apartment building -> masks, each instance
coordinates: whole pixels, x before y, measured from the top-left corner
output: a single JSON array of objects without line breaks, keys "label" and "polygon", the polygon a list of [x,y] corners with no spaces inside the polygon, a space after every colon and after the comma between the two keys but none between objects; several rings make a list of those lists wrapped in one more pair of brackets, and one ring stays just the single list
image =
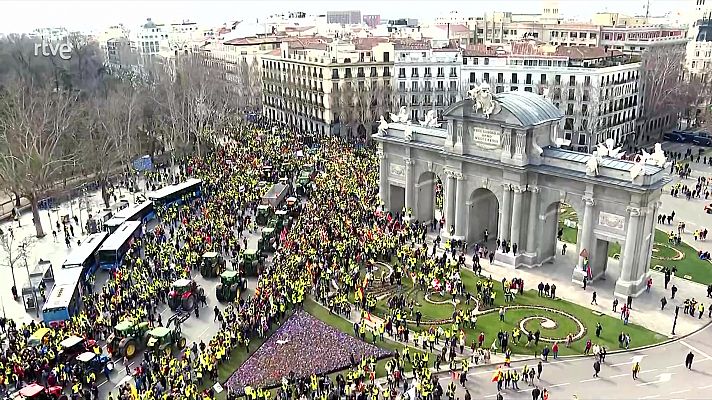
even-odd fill
[{"label": "apartment building", "polygon": [[598,143],[610,137],[620,144],[630,143],[635,136],[639,104],[640,63],[636,58],[614,50],[608,50],[601,47],[538,45],[532,42],[520,42],[498,47],[475,46],[465,49],[462,60],[462,87],[468,89],[482,83],[488,83],[494,92],[521,90],[537,93],[548,97],[565,115],[563,127],[564,138],[571,140],[571,147],[580,151],[589,151]]},{"label": "apartment building", "polygon": [[143,59],[149,59],[155,57],[168,58],[172,58],[181,54],[187,54],[195,52],[200,52],[206,37],[206,31],[199,27],[197,23],[186,21],[170,24],[156,23],[148,17],[146,22],[137,29],[131,31],[131,41],[135,43],[136,49],[139,55]]},{"label": "apartment building", "polygon": [[691,7],[693,6],[692,2],[694,1],[694,11],[691,16],[690,27],[688,34],[689,41],[686,53],[686,62],[688,70],[694,74],[705,74],[709,75],[710,67],[712,67],[712,0],[687,0]]},{"label": "apartment building", "polygon": [[436,110],[439,117],[444,109],[462,98],[460,81],[462,61],[460,48],[432,48],[432,42],[425,40],[418,41],[408,40],[399,40],[394,43],[395,58],[394,63],[394,86],[398,106],[407,106],[411,113],[411,119],[415,121],[423,119],[426,113],[431,110]]},{"label": "apartment building", "polygon": [[282,41],[279,50],[275,50],[261,58],[263,90],[263,115],[290,125],[296,126],[307,131],[325,133],[340,133],[353,127],[347,126],[346,121],[340,121],[337,104],[331,104],[335,100],[332,96],[345,86],[357,88],[374,87],[379,84],[391,88],[393,65],[394,45],[385,38],[354,39],[349,42],[336,39],[321,39],[307,42],[299,41]]},{"label": "apartment building", "polygon": [[332,24],[332,23],[345,25],[362,24],[361,11],[357,10],[349,10],[347,11],[327,11],[327,23]]}]

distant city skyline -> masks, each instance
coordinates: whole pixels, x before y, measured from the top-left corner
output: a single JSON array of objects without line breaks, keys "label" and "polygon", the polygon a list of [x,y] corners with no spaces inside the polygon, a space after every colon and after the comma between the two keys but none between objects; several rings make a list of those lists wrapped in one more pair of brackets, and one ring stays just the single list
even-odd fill
[{"label": "distant city skyline", "polygon": [[[59,1],[8,0],[0,3],[4,12],[0,14],[0,31],[4,33],[31,32],[35,28],[64,27],[72,31],[97,32],[109,26],[122,23],[129,28],[139,25],[149,18],[160,23],[169,23],[187,20],[209,27],[236,20],[254,21],[275,14],[280,14],[292,11],[303,11],[309,14],[324,14],[328,11],[343,10],[359,10],[364,14],[378,14],[385,18],[409,17],[427,21],[454,11],[467,16],[479,16],[486,12],[505,11],[516,13],[539,13],[543,7],[540,0],[496,0],[380,1],[367,0],[355,1],[349,0],[341,1],[311,0],[295,2],[282,0],[240,1],[202,1],[188,0],[178,1],[156,0],[91,1],[87,0]],[[609,0],[585,2],[574,0],[560,0],[560,12],[564,17],[587,20],[596,12],[618,12],[631,15],[644,15],[647,0]],[[691,0],[650,0],[650,16],[662,15],[668,12],[675,12],[694,5]]]}]

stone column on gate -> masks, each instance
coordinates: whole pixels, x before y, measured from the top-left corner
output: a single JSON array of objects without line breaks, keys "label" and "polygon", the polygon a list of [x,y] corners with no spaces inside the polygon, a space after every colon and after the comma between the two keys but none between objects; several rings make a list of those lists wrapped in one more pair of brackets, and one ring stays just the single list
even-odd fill
[{"label": "stone column on gate", "polygon": [[499,239],[509,241],[510,235],[511,207],[511,188],[509,184],[503,184],[503,200],[499,215],[499,225],[497,234]]},{"label": "stone column on gate", "polygon": [[446,170],[446,181],[444,197],[444,203],[445,220],[444,235],[442,236],[448,237],[452,236],[450,232],[450,228],[455,222],[456,191],[456,182],[454,175],[454,171],[450,170]]},{"label": "stone column on gate", "polygon": [[415,216],[417,215],[414,209],[414,197],[415,193],[414,176],[414,172],[413,167],[414,163],[412,159],[408,158],[404,158],[405,172],[405,199],[406,219],[411,219],[407,216],[409,210],[413,219],[418,217]]},{"label": "stone column on gate", "polygon": [[467,221],[466,210],[467,210],[465,186],[465,178],[461,172],[456,172],[453,174],[456,181],[456,191],[455,224],[455,240],[464,240],[466,232],[466,225]]},{"label": "stone column on gate", "polygon": [[[587,272],[585,270],[585,260],[588,258],[590,264],[590,255],[592,254],[591,241],[593,230],[593,221],[595,200],[591,197],[584,197],[583,200],[585,206],[584,211],[584,215],[581,228],[581,236],[579,239],[579,243],[578,268],[584,272],[584,276]],[[581,253],[585,248],[588,253],[589,257],[582,257]]]},{"label": "stone column on gate", "polygon": [[512,191],[514,192],[513,199],[512,215],[511,230],[510,241],[512,245],[516,243],[518,246],[518,252],[522,251],[520,240],[521,238],[520,232],[521,228],[522,208],[522,201],[523,191],[521,187],[517,185],[512,185]]},{"label": "stone column on gate", "polygon": [[637,295],[640,288],[637,288],[634,275],[636,254],[635,250],[638,240],[638,233],[641,213],[641,209],[636,206],[629,206],[627,210],[629,214],[628,222],[626,228],[626,237],[622,256],[621,257],[621,273],[619,278],[616,283],[615,294],[622,297],[629,295]]},{"label": "stone column on gate", "polygon": [[530,194],[529,211],[528,209],[529,215],[527,229],[526,251],[529,253],[536,253],[536,226],[539,219],[539,188],[535,186],[529,187]]},{"label": "stone column on gate", "polygon": [[380,147],[377,151],[377,155],[379,159],[379,196],[384,207],[386,210],[389,206],[389,198],[388,167],[387,153],[386,155]]},{"label": "stone column on gate", "polygon": [[655,221],[657,217],[657,214],[662,203],[658,201],[651,203],[649,206],[644,208],[645,216],[642,233],[643,237],[643,246],[637,258],[637,270],[647,273],[649,270],[651,259],[651,253],[655,235]]}]

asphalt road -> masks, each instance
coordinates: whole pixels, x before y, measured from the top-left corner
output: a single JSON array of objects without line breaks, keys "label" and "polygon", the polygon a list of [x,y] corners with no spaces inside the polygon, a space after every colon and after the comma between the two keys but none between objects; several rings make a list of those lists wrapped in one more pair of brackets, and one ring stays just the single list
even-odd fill
[{"label": "asphalt road", "polygon": [[[225,304],[218,302],[215,295],[215,288],[220,281],[220,277],[208,279],[203,278],[198,270],[193,270],[193,278],[205,291],[208,305],[200,309],[198,319],[194,313],[181,325],[182,334],[187,340],[187,346],[190,347],[195,342],[203,341],[207,344],[219,329],[219,323],[214,321],[214,314],[213,310],[216,304],[221,311],[225,308]],[[106,381],[102,376],[98,385],[100,398],[107,398],[110,392],[117,394],[117,386],[126,376],[125,366],[119,358],[115,362],[115,369],[111,375],[111,381]],[[128,363],[132,371],[138,366],[143,359],[143,352],[139,351]],[[159,308],[164,324],[173,313],[168,306],[165,305]],[[248,246],[256,247],[258,236],[254,234],[249,234],[248,239]],[[248,293],[252,293],[256,285],[256,278],[248,278]],[[231,268],[230,261],[227,268]],[[243,292],[243,296],[249,295]]]},{"label": "asphalt road", "polygon": [[[582,357],[554,360],[550,358],[548,363],[544,363],[541,379],[535,380],[540,389],[546,388],[550,394],[550,399],[595,399],[706,399],[712,398],[712,378],[709,371],[712,366],[712,345],[709,341],[712,327],[708,326],[702,330],[682,340],[638,351],[609,354],[603,364],[598,379],[593,377],[593,357]],[[495,398],[497,394],[496,383],[492,382],[492,377],[496,368],[485,367],[470,370],[466,386],[473,399],[483,399]],[[503,399],[531,399],[532,388],[520,380],[519,385],[520,390],[507,389],[502,391]],[[634,360],[640,360],[641,372],[637,380],[632,380],[632,364]],[[685,357],[690,351],[695,355],[691,371],[685,368]],[[512,367],[521,371],[524,364],[536,366],[536,361],[512,363]],[[445,390],[451,379],[448,376],[441,378],[441,384]],[[457,397],[464,398],[464,389],[457,383]]]}]

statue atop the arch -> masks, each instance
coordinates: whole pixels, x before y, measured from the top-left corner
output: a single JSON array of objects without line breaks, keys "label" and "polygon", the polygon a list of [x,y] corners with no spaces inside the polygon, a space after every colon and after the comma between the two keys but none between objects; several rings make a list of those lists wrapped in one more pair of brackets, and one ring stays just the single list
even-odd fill
[{"label": "statue atop the arch", "polygon": [[388,124],[389,123],[385,120],[383,115],[381,115],[379,123],[378,130],[379,134],[383,134],[383,135],[387,134]]},{"label": "statue atop the arch", "polygon": [[390,113],[390,118],[392,122],[397,123],[407,123],[409,120],[408,112],[405,106],[401,106],[399,110],[398,114]]},{"label": "statue atop the arch", "polygon": [[440,127],[440,125],[437,121],[436,111],[435,110],[431,110],[426,113],[425,118],[424,120],[419,121],[419,122],[421,126],[430,127]]},{"label": "statue atop the arch", "polygon": [[598,155],[605,156],[613,158],[618,158],[618,159],[622,158],[625,152],[622,152],[620,147],[615,148],[615,140],[608,138],[610,139],[606,139],[604,143],[599,143],[597,147]]},{"label": "statue atop the arch", "polygon": [[490,87],[487,83],[482,83],[482,84],[468,91],[468,98],[472,99],[476,103],[472,106],[475,112],[480,111],[487,119],[492,114],[496,114],[501,111],[501,107],[491,92]]},{"label": "statue atop the arch", "polygon": [[586,164],[587,170],[586,168],[587,175],[593,176],[597,176],[598,175],[598,171],[599,159],[600,157],[597,150],[594,150],[592,154],[589,158]]},{"label": "statue atop the arch", "polygon": [[667,159],[660,143],[656,143],[654,147],[654,152],[651,154],[646,153],[643,149],[643,153],[647,163],[653,165],[663,168],[667,162]]}]

